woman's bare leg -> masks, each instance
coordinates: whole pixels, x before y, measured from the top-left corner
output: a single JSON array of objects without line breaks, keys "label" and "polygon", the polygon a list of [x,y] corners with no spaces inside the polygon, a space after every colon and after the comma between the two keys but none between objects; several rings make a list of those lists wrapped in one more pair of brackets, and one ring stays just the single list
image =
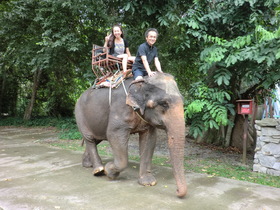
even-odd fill
[{"label": "woman's bare leg", "polygon": [[116,56],[119,58],[122,58],[122,60],[123,72],[126,72],[127,71],[127,67],[128,55],[127,54],[124,54]]}]

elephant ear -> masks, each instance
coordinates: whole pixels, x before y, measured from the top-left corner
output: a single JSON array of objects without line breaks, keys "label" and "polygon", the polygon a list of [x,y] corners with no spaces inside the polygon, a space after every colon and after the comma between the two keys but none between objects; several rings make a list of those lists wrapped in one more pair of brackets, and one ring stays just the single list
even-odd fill
[{"label": "elephant ear", "polygon": [[144,113],[145,108],[144,93],[144,80],[139,80],[141,81],[133,81],[130,85],[128,93],[126,100],[126,104],[132,107],[135,111],[140,110],[141,115],[145,114]]}]

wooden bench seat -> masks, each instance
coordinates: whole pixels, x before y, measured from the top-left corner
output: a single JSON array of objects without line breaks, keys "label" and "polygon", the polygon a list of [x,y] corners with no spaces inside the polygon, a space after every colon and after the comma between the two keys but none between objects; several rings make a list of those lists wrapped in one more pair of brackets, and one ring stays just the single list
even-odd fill
[{"label": "wooden bench seat", "polygon": [[[97,45],[93,45],[92,54],[92,70],[96,77],[96,79],[94,83],[94,87],[101,87],[104,82],[108,80],[113,80],[117,77],[115,76],[120,74],[123,70],[122,62],[122,58],[118,58],[114,56],[108,54],[108,50],[104,47],[99,46]],[[127,66],[127,72],[121,76],[123,80],[124,79],[130,76],[131,76],[132,65],[132,61],[128,61]],[[121,80],[117,82],[119,83]],[[118,86],[117,84],[116,87]]]},{"label": "wooden bench seat", "polygon": [[[92,68],[93,72],[96,76],[98,78],[108,75],[111,75],[118,71],[122,71],[123,70],[122,63],[122,58],[118,58],[114,56],[108,54],[108,50],[104,47],[101,47],[97,45],[93,45],[92,54]],[[132,69],[132,62],[128,61],[127,65],[127,69],[130,70]]]}]

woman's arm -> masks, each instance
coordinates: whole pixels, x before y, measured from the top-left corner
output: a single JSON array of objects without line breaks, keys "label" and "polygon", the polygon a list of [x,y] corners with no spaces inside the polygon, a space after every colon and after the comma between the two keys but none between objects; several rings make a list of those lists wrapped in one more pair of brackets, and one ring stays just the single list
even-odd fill
[{"label": "woman's arm", "polygon": [[131,57],[131,54],[129,48],[127,46],[126,50],[126,54],[129,56],[127,57]]},{"label": "woman's arm", "polygon": [[104,52],[106,52],[104,51],[108,49],[108,45],[109,39],[111,35],[111,34],[105,37],[105,39],[104,46],[102,46],[106,49],[103,49]]}]

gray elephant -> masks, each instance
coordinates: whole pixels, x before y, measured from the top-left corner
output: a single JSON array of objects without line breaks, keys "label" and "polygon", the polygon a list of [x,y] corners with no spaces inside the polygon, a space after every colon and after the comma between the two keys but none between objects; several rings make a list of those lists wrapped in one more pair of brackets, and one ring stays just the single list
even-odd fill
[{"label": "gray elephant", "polygon": [[[109,88],[94,89],[90,88],[85,91],[78,100],[76,104],[75,111],[76,122],[86,144],[86,148],[83,157],[83,167],[93,167],[93,175],[106,174],[110,179],[114,179],[127,167],[128,161],[128,142],[130,134],[139,133],[140,163],[139,179],[138,180],[139,184],[146,186],[151,186],[156,184],[156,180],[151,171],[151,166],[152,158],[156,143],[156,128],[164,129],[167,133],[168,139],[168,144],[173,171],[177,186],[177,197],[185,197],[187,190],[183,164],[184,158],[185,134],[185,127],[183,105],[183,99],[179,91],[176,83],[171,75],[164,73],[158,73],[151,77],[146,77],[141,81],[133,81],[132,78],[124,81],[124,85],[112,90],[111,95]],[[104,168],[96,146],[103,140],[108,140],[112,148],[113,154],[113,161],[107,163]]]}]

